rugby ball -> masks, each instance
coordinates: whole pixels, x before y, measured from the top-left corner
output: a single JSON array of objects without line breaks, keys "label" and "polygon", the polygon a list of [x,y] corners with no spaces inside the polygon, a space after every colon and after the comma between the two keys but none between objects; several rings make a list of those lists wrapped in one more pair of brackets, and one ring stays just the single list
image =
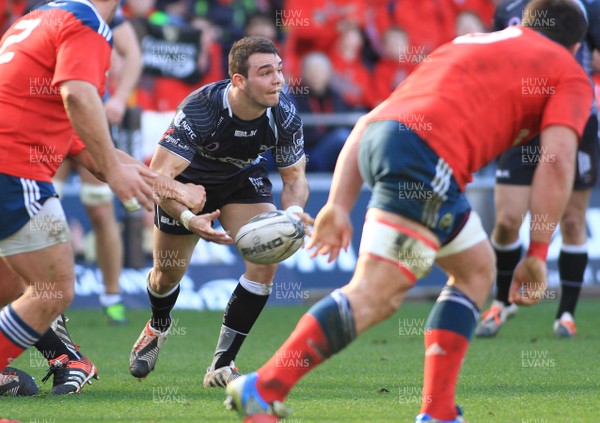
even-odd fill
[{"label": "rugby ball", "polygon": [[238,232],[235,238],[236,247],[241,256],[248,261],[257,264],[272,264],[281,262],[292,255],[302,246],[305,234],[303,222],[290,216],[284,211],[277,210],[262,213],[249,220]]}]

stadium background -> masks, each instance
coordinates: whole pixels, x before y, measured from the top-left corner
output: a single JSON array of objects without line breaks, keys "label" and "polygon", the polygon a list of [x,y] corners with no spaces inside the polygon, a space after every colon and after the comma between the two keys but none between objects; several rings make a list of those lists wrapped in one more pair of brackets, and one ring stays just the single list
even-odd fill
[{"label": "stadium background", "polygon": [[[144,68],[137,90],[131,96],[123,128],[113,128],[117,145],[141,160],[148,160],[180,101],[191,91],[205,84],[226,78],[226,54],[234,41],[247,34],[267,36],[276,42],[283,60],[286,89],[301,111],[304,120],[311,194],[306,210],[314,216],[326,200],[335,156],[356,119],[384,99],[436,47],[463,33],[491,31],[495,0],[363,0],[359,1],[323,0],[178,0],[127,0],[122,5],[122,12],[133,24],[139,38]],[[368,192],[364,189],[352,216],[356,231],[349,251],[329,266],[324,259],[311,260],[303,250],[282,264],[277,275],[271,302],[289,304],[312,300],[349,280],[354,268]],[[243,269],[243,263],[232,247],[221,246],[201,241],[194,254],[177,307],[197,309],[223,309]],[[73,173],[66,185],[63,200],[70,224],[77,258],[76,296],[72,307],[96,307],[103,286],[94,263],[93,241],[87,217],[78,197],[79,181]],[[125,268],[120,278],[126,305],[133,307],[146,305],[145,275],[151,263],[151,217],[143,213],[127,213],[118,205],[126,246]],[[585,277],[584,295],[596,292],[600,285],[600,192],[595,188],[587,215],[590,259]],[[493,223],[493,164],[479,173],[468,190],[474,208],[480,212],[489,231]],[[18,0],[0,0],[0,31],[4,29],[32,4]],[[411,296],[434,295],[446,279],[437,268],[411,292]],[[549,285],[555,288],[559,285],[556,261],[561,240],[558,234],[551,245],[549,259]],[[113,88],[122,66],[120,58],[114,53],[112,66],[108,85]],[[277,200],[281,184],[275,171],[272,175]],[[528,233],[526,218],[521,233],[526,242]],[[595,69],[600,71],[600,60],[596,51],[594,58]],[[179,260],[168,256],[160,260]],[[600,83],[600,72],[595,80]]]}]

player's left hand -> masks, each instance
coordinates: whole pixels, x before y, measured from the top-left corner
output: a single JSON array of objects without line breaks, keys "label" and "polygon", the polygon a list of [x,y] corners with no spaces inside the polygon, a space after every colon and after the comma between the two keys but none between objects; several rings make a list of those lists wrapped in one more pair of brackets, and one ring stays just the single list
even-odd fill
[{"label": "player's left hand", "polygon": [[187,207],[195,214],[199,213],[203,208],[206,202],[206,193],[205,188],[201,185],[191,183],[182,184],[182,189],[180,190],[180,194],[178,198],[179,202]]},{"label": "player's left hand", "polygon": [[509,301],[519,305],[528,306],[536,304],[542,300],[547,286],[547,269],[546,262],[534,256],[527,256],[520,261],[515,270],[510,290]]},{"label": "player's left hand", "polygon": [[210,213],[195,216],[189,221],[188,225],[190,231],[207,241],[214,242],[218,244],[230,245],[234,242],[230,235],[229,231],[221,232],[212,228],[212,222],[218,218],[220,214],[220,210],[218,209]]},{"label": "player's left hand", "polygon": [[314,230],[310,242],[306,248],[309,249],[316,248],[310,255],[313,258],[319,255],[329,255],[328,262],[330,263],[337,258],[341,249],[347,250],[351,239],[353,230],[350,218],[349,212],[338,206],[327,203],[318,214],[314,224]]},{"label": "player's left hand", "polygon": [[104,107],[108,122],[112,125],[120,125],[122,122],[127,108],[127,104],[119,98],[115,97],[111,97],[104,103]]}]

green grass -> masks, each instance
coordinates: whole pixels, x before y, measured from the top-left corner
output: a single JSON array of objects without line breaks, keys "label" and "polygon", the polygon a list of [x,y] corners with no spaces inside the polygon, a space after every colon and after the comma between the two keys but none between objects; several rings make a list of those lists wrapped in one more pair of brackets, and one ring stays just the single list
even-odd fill
[{"label": "green grass", "polygon": [[[210,361],[221,319],[221,312],[192,312],[175,311],[176,327],[163,349],[155,371],[145,380],[139,381],[130,376],[128,369],[129,352],[149,313],[145,311],[129,312],[133,323],[127,327],[108,327],[99,311],[72,311],[70,329],[75,339],[99,368],[101,379],[86,387],[81,395],[58,397],[48,395],[51,381],[42,387],[39,395],[32,398],[0,398],[0,416],[20,419],[23,423],[108,422],[236,422],[237,414],[223,410],[223,390],[202,388],[202,376]],[[457,402],[463,406],[466,418],[472,423],[541,423],[595,423],[600,421],[600,375],[597,367],[600,348],[598,328],[598,302],[582,301],[577,308],[579,337],[571,340],[555,339],[551,330],[557,303],[542,304],[530,309],[522,309],[495,340],[474,340],[465,361],[457,392]],[[343,352],[313,371],[300,382],[286,400],[295,412],[285,422],[412,422],[419,411],[423,354],[422,339],[417,328],[426,318],[432,303],[406,304],[394,317],[366,333]],[[256,369],[269,358],[292,330],[306,307],[283,308],[267,307],[243,348],[237,362],[242,372]],[[39,382],[47,370],[37,353],[26,351],[13,365],[31,373]]]}]

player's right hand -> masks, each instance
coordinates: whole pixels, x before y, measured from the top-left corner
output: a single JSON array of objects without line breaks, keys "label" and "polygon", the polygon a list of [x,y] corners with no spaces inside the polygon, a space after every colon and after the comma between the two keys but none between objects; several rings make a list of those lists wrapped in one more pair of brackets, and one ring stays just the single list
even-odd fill
[{"label": "player's right hand", "polygon": [[212,222],[220,216],[220,210],[215,210],[214,212],[195,216],[188,222],[189,230],[203,239],[220,244],[233,244],[234,240],[230,237],[229,232],[223,232],[212,229]]},{"label": "player's right hand", "polygon": [[509,294],[509,301],[519,305],[528,306],[533,305],[539,302],[543,299],[547,285],[547,269],[546,262],[534,256],[527,256],[520,261],[515,270]]},{"label": "player's right hand", "polygon": [[140,206],[149,211],[153,211],[154,199],[154,193],[151,181],[158,176],[156,173],[145,166],[141,164],[137,163],[126,164],[117,162],[110,170],[105,173],[106,181],[109,185],[111,189],[124,204],[135,198]]},{"label": "player's right hand", "polygon": [[327,203],[318,214],[314,224],[314,227],[310,243],[306,246],[306,250],[315,249],[310,255],[312,259],[318,255],[329,255],[328,262],[330,263],[337,258],[341,249],[347,250],[351,239],[353,230],[349,212],[341,207]]}]

